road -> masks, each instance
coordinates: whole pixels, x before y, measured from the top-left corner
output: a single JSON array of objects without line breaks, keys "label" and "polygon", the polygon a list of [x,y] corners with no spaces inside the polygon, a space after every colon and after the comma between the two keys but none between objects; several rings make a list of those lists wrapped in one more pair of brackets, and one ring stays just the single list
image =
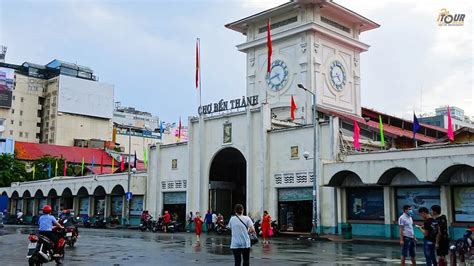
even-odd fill
[{"label": "road", "polygon": [[[196,264],[211,265],[233,265],[233,256],[229,248],[230,236],[220,236],[213,234],[208,235],[204,232],[200,246],[195,243],[194,233],[180,233],[170,234],[146,232],[140,232],[136,230],[114,229],[86,229],[80,228],[81,235],[76,246],[72,248],[66,247],[65,265],[192,265]],[[253,247],[251,253],[251,265],[365,265],[398,264],[399,250],[398,245],[384,244],[364,244],[347,242],[313,241],[296,237],[281,237],[271,239],[270,244],[265,246],[260,243]],[[27,261],[25,256],[28,242],[27,237],[28,233],[36,229],[32,227],[7,226],[0,230],[0,265],[26,265]],[[422,249],[418,247],[418,258],[423,258]]]}]

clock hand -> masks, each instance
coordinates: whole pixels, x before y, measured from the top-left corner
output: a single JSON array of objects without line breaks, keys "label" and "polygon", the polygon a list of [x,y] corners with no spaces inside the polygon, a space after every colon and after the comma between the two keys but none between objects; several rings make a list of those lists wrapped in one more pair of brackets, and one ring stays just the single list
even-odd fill
[{"label": "clock hand", "polygon": [[279,76],[279,75],[277,72],[276,74],[269,78],[269,80],[273,80],[275,77]]}]

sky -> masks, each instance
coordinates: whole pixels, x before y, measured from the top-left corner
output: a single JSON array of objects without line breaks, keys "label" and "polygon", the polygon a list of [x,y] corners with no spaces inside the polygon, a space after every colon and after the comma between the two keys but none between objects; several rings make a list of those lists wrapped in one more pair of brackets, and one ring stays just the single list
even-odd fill
[{"label": "sky", "polygon": [[[129,106],[158,115],[165,122],[176,122],[181,116],[185,125],[188,116],[197,115],[198,97],[195,87],[195,41],[198,36],[201,40],[202,102],[209,103],[221,99],[230,99],[245,95],[245,54],[237,50],[236,45],[245,42],[245,36],[224,27],[223,25],[276,6],[287,1],[275,0],[180,0],[176,1],[154,0],[116,1],[92,0],[70,0],[56,1],[34,0],[0,0],[0,45],[8,46],[6,62],[20,64],[27,61],[44,65],[56,58],[92,68],[101,81],[115,85],[115,101],[120,101],[123,106]],[[417,114],[434,112],[434,108],[443,105],[457,106],[464,109],[469,116],[474,116],[473,59],[473,1],[439,0],[389,0],[381,1],[359,0],[340,0],[336,2],[380,24],[380,28],[362,34],[359,40],[370,45],[369,51],[362,54],[360,59],[361,67],[362,106],[410,119],[414,110]],[[466,25],[459,27],[440,27],[435,22],[441,8],[446,8],[452,13],[466,13]]]}]

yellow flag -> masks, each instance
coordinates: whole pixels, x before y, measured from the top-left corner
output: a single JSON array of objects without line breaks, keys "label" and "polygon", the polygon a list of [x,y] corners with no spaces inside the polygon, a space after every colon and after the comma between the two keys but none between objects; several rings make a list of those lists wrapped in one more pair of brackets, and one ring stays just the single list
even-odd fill
[{"label": "yellow flag", "polygon": [[55,168],[55,176],[59,175],[57,174],[58,166],[58,162],[56,159]]},{"label": "yellow flag", "polygon": [[33,181],[35,178],[35,165],[33,165],[32,174],[33,172]]},{"label": "yellow flag", "polygon": [[114,157],[112,157],[112,175],[114,172]]}]

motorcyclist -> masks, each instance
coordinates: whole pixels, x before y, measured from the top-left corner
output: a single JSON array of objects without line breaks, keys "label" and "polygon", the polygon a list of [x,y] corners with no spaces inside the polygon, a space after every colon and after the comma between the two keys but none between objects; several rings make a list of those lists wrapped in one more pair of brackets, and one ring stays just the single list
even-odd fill
[{"label": "motorcyclist", "polygon": [[218,227],[225,227],[224,222],[224,221],[223,217],[221,213],[219,213],[217,217],[217,221],[216,223]]},{"label": "motorcyclist", "polygon": [[51,206],[47,205],[46,204],[43,208],[43,216],[42,214],[38,221],[39,227],[39,234],[44,236],[51,240],[54,244],[53,250],[56,256],[57,250],[57,244],[59,240],[58,235],[52,232],[53,226],[57,226],[63,229],[64,229],[64,227],[58,223],[54,216],[51,215]]},{"label": "motorcyclist", "polygon": [[77,235],[79,234],[78,231],[77,223],[78,223],[77,219],[72,215],[70,210],[68,209],[64,209],[61,214],[59,218],[63,221],[68,221],[65,223],[63,223],[63,226],[66,227],[74,227]]},{"label": "motorcyclist", "polygon": [[142,223],[147,227],[150,225],[148,224],[150,221],[152,217],[151,216],[147,210],[144,210],[142,213],[140,218]]}]

